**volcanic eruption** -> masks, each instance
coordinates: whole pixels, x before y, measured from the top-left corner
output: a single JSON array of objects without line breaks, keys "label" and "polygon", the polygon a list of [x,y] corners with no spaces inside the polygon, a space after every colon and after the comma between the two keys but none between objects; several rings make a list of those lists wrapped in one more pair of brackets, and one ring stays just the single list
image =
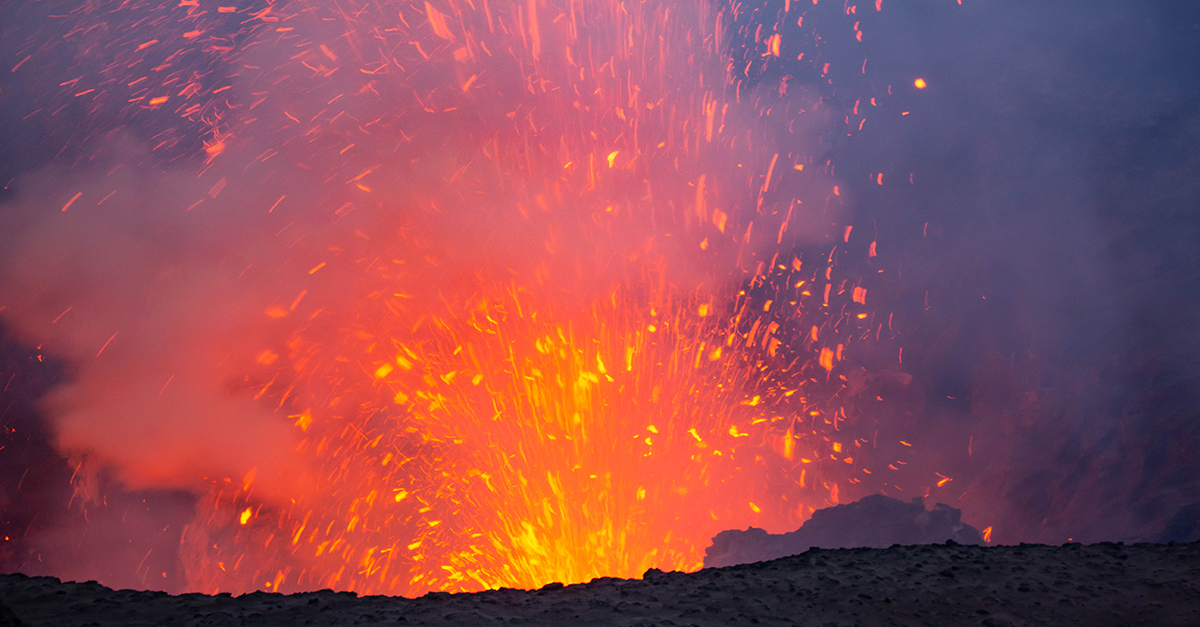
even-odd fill
[{"label": "volcanic eruption", "polygon": [[[923,175],[894,158],[862,159],[861,151],[885,150],[942,86],[937,76],[870,48],[874,31],[891,33],[888,3],[571,0],[184,0],[20,4],[3,41],[24,95],[14,106],[53,155],[46,163],[17,168],[0,219],[0,316],[28,370],[62,364],[63,376],[24,388],[49,425],[44,437],[69,473],[68,510],[87,520],[119,502],[171,509],[170,515],[143,514],[147,529],[170,520],[132,572],[77,573],[104,583],[211,593],[331,589],[406,596],[639,576],[648,569],[697,571],[714,536],[726,529],[794,530],[821,509],[874,494],[962,501],[987,539],[1004,508],[985,480],[967,485],[977,447],[1016,468],[1028,415],[1087,378],[1058,383],[1035,380],[1040,362],[1022,335],[975,348],[976,363],[956,369],[938,327],[936,258],[946,227],[918,215],[897,217],[883,197],[912,200]],[[16,570],[71,574],[70,552],[111,543],[100,524],[78,519],[42,527],[30,520],[4,559]],[[986,409],[985,427],[945,427],[947,412],[966,388]],[[950,310],[987,306],[991,295],[972,284],[955,285]],[[940,368],[962,372],[916,381]]]}]

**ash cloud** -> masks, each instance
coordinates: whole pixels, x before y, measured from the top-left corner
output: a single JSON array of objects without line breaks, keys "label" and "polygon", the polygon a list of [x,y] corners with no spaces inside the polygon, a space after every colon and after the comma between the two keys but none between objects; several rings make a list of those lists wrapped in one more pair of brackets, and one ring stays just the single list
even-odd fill
[{"label": "ash cloud", "polygon": [[[890,302],[903,319],[904,361],[925,397],[880,432],[920,434],[911,463],[954,477],[939,493],[979,526],[994,525],[998,542],[1113,539],[1155,532],[1178,506],[1200,498],[1196,461],[1188,451],[1198,439],[1193,402],[1200,391],[1195,316],[1199,311],[1195,208],[1200,192],[1191,177],[1200,156],[1195,139],[1199,125],[1200,11],[1192,4],[966,2],[948,11],[934,2],[898,6],[867,35],[873,43],[869,63],[894,80],[899,105],[912,112],[894,130],[844,147],[838,160],[848,181],[884,170],[915,181],[891,187],[862,185],[857,218],[879,225],[881,256],[893,262],[899,285]],[[908,87],[917,75],[930,83],[923,92]]]},{"label": "ash cloud", "polygon": [[[18,338],[70,363],[70,378],[48,392],[39,405],[53,420],[53,434],[59,449],[84,454],[95,465],[114,464],[118,478],[132,488],[197,487],[204,479],[242,478],[254,468],[262,485],[277,488],[289,483],[287,455],[294,441],[288,425],[254,399],[254,384],[244,379],[244,365],[254,357],[247,351],[271,338],[274,331],[263,313],[272,298],[259,273],[241,272],[280,253],[259,219],[247,218],[239,207],[255,203],[255,194],[233,189],[214,199],[206,182],[184,174],[136,171],[137,150],[120,146],[108,166],[73,175],[48,169],[21,180],[17,194],[2,206],[0,234],[0,314]],[[187,208],[198,199],[208,200],[192,211]]]},{"label": "ash cloud", "polygon": [[[4,481],[0,491],[7,542],[0,559],[5,569],[103,581],[115,586],[183,591],[188,585],[177,558],[182,530],[194,519],[196,496],[227,480],[270,498],[294,488],[304,475],[291,454],[296,440],[290,421],[254,396],[267,381],[254,378],[255,355],[288,331],[289,321],[270,320],[263,312],[293,287],[264,269],[279,265],[296,233],[275,237],[289,221],[264,219],[265,212],[245,209],[269,205],[267,186],[249,184],[218,168],[202,179],[186,168],[157,169],[143,147],[119,138],[103,145],[90,166],[67,169],[49,167],[20,176],[0,208],[0,314],[6,355]],[[214,184],[229,181],[214,195]]]}]

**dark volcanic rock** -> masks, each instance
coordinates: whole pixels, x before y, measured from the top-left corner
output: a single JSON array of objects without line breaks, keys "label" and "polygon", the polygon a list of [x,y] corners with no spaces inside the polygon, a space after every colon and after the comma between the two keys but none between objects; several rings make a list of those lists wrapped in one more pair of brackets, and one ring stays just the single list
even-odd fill
[{"label": "dark volcanic rock", "polygon": [[795,531],[782,534],[769,534],[764,530],[752,527],[745,531],[727,530],[714,537],[712,545],[706,550],[704,567],[720,567],[771,560],[801,553],[813,547],[830,549],[867,547],[884,548],[895,544],[908,545],[939,544],[951,540],[961,544],[983,544],[982,535],[973,527],[961,522],[961,510],[940,503],[928,511],[919,497],[908,503],[881,495],[872,495],[852,503],[816,511],[810,520]]},{"label": "dark volcanic rock", "polygon": [[38,627],[74,627],[245,626],[264,627],[382,625],[423,625],[427,627],[494,627],[500,625],[592,627],[629,627],[649,625],[690,625],[694,627],[827,625],[1010,627],[1053,625],[1057,627],[1194,627],[1200,624],[1200,544],[1104,544],[1085,546],[1073,543],[1059,547],[1036,545],[990,547],[954,545],[905,546],[814,551],[777,560],[687,573],[665,573],[651,569],[643,580],[598,579],[590,583],[527,591],[504,589],[472,594],[432,594],[416,599],[316,592],[303,594],[181,595],[109,589],[99,585],[62,582],[55,578],[0,574],[0,598],[30,625]]},{"label": "dark volcanic rock", "polygon": [[0,603],[0,627],[26,627],[25,623],[23,623],[11,609]]}]

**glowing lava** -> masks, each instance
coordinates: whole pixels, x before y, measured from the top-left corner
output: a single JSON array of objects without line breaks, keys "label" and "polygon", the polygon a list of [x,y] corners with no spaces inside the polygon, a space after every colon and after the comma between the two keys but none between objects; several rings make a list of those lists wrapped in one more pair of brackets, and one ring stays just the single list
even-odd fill
[{"label": "glowing lava", "polygon": [[[840,222],[842,194],[816,144],[834,123],[862,130],[868,104],[836,104],[801,3],[781,2],[753,9],[739,3],[598,0],[280,1],[225,6],[202,0],[157,9],[155,28],[178,28],[121,55],[161,54],[155,69],[121,58],[146,74],[117,83],[137,108],[172,108],[187,128],[204,128],[203,167],[304,176],[319,192],[284,189],[259,208],[299,223],[284,289],[264,312],[280,335],[244,348],[246,380],[299,434],[290,493],[256,491],[256,473],[213,480],[201,514],[184,534],[183,558],[191,587],[205,592],[331,588],[400,595],[638,576],[648,568],[695,570],[713,533],[734,526],[789,530],[868,476],[872,427],[860,408],[870,386],[857,345],[886,340],[890,322],[871,308],[876,246],[868,234]],[[171,77],[188,58],[228,69]],[[215,201],[226,185],[221,177],[197,203]],[[858,18],[847,8],[851,39],[863,40]]]}]

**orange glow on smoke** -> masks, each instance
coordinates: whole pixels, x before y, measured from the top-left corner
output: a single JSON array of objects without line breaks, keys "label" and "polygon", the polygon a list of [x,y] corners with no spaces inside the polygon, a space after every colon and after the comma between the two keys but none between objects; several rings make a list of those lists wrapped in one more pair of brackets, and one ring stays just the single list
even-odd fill
[{"label": "orange glow on smoke", "polygon": [[[794,2],[778,15],[778,23],[738,24],[736,10],[721,3],[616,0],[277,1],[257,13],[190,2],[169,8],[185,16],[148,51],[172,41],[236,63],[240,79],[252,88],[172,81],[138,106],[177,107],[180,117],[207,126],[206,167],[241,158],[286,170],[321,191],[272,190],[260,208],[297,234],[274,301],[255,308],[255,317],[275,332],[244,346],[245,385],[296,437],[291,484],[257,485],[253,469],[243,479],[211,478],[201,514],[186,528],[182,556],[190,588],[206,592],[330,588],[389,595],[583,582],[599,576],[636,577],[651,567],[694,571],[715,532],[754,524],[775,531],[795,529],[813,510],[849,500],[865,478],[897,467],[877,458],[865,408],[875,398],[860,346],[888,340],[872,282],[877,245],[848,224],[836,223],[845,195],[826,162],[789,133],[796,115],[858,132],[866,118],[833,108],[821,91],[777,79],[767,87],[743,80],[768,64],[802,63],[831,83],[829,61],[796,61],[813,41],[784,34],[805,25]],[[732,64],[724,47],[736,33],[753,49],[747,63]],[[237,31],[257,44],[233,57],[229,32]],[[204,198],[215,202],[226,182],[214,181]],[[227,105],[240,90],[254,106]]]},{"label": "orange glow on smoke", "polygon": [[918,89],[925,89],[927,86],[927,82],[922,78],[917,78],[914,82],[914,86]]}]

